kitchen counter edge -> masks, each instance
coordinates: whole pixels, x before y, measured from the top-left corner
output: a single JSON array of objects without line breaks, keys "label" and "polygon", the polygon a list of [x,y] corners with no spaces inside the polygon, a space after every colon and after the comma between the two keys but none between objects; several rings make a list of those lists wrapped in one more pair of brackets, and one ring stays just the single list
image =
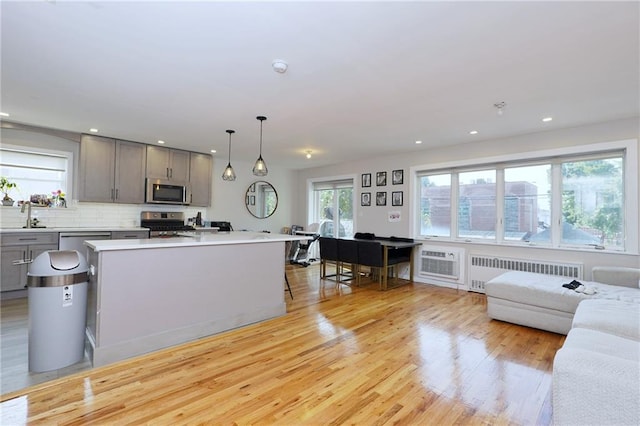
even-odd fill
[{"label": "kitchen counter edge", "polygon": [[156,248],[165,248],[188,247],[220,245],[247,244],[280,242],[295,241],[303,241],[311,239],[307,236],[283,234],[270,234],[258,232],[235,231],[235,232],[214,233],[210,234],[208,233],[196,236],[191,236],[168,238],[136,239],[124,240],[89,240],[84,243],[96,252],[106,251],[127,250],[134,250]]}]

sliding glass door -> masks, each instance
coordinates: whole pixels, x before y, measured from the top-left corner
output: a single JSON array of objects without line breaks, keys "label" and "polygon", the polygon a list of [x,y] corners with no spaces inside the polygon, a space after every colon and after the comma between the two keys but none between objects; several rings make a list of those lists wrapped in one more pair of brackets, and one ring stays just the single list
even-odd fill
[{"label": "sliding glass door", "polygon": [[353,180],[351,179],[333,181],[317,182],[313,183],[313,192],[312,196],[313,204],[310,221],[318,224],[318,231],[321,236],[341,238],[353,236]]}]

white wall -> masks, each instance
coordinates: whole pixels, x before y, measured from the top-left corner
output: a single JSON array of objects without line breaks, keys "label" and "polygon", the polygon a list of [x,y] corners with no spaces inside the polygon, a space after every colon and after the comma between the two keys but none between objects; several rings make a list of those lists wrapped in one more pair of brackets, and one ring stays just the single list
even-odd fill
[{"label": "white wall", "polygon": [[[303,208],[296,213],[295,220],[300,223],[307,223],[307,181],[315,179],[355,173],[358,177],[356,184],[355,196],[356,209],[354,230],[362,232],[370,232],[384,236],[412,236],[412,229],[410,221],[410,209],[413,205],[409,192],[409,171],[410,167],[478,159],[496,156],[546,150],[565,147],[630,139],[638,140],[640,136],[639,117],[573,128],[554,130],[496,140],[478,141],[452,147],[439,147],[417,146],[414,152],[375,158],[369,158],[331,166],[298,171],[296,198],[300,200],[299,206]],[[490,250],[491,254],[528,257],[535,256],[536,260],[555,260],[562,259],[584,262],[587,273],[595,265],[603,263],[622,266],[640,267],[640,257],[637,253],[627,254],[616,254],[570,250],[503,247],[489,244],[461,243],[445,243],[465,248],[467,251],[486,252]],[[390,198],[391,192],[399,190],[404,191],[404,205],[400,208],[391,206]],[[404,185],[391,185],[391,170],[404,169]],[[375,194],[377,190],[387,191],[387,207],[375,207]],[[360,207],[360,192],[369,190],[372,194],[372,207]],[[387,187],[375,187],[375,174],[379,171],[387,171]],[[359,176],[363,173],[372,173],[372,187],[361,189]],[[401,222],[393,223],[388,221],[388,212],[397,210],[401,211]],[[637,169],[640,165],[640,155],[636,152],[636,158],[630,158],[629,165]],[[640,189],[637,181],[635,187],[635,197],[640,200]]]},{"label": "white wall", "polygon": [[[281,169],[267,165],[269,169],[269,174],[263,178],[252,175],[253,163],[235,161],[231,162],[237,177],[235,181],[229,182],[222,180],[222,173],[227,164],[227,159],[215,159],[213,170],[213,187],[212,206],[207,213],[207,220],[230,221],[235,230],[243,229],[261,231],[267,230],[273,233],[279,233],[283,227],[287,227],[293,224],[294,208],[295,203],[292,197],[295,192],[295,174],[292,170]],[[271,217],[264,219],[257,219],[249,213],[245,206],[245,196],[249,185],[258,180],[263,180],[272,184],[278,195],[278,205],[276,211]]]}]

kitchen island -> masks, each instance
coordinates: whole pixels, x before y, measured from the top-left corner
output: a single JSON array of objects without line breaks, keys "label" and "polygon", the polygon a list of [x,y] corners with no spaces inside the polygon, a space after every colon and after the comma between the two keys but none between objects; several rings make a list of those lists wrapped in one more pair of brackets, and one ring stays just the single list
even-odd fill
[{"label": "kitchen island", "polygon": [[100,366],[238,327],[283,315],[287,312],[284,297],[285,242],[310,239],[304,236],[247,232],[229,232],[176,238],[136,240],[90,240],[85,242],[89,249],[90,277],[87,308],[87,349],[94,366]]}]

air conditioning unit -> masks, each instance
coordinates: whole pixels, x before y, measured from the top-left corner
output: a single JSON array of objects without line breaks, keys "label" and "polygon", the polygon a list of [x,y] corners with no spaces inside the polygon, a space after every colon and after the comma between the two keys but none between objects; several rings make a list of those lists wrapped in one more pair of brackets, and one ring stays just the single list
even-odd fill
[{"label": "air conditioning unit", "polygon": [[420,262],[419,275],[425,277],[434,277],[440,280],[457,282],[461,279],[460,261],[463,257],[463,253],[460,250],[442,247],[422,247],[420,255]]}]

